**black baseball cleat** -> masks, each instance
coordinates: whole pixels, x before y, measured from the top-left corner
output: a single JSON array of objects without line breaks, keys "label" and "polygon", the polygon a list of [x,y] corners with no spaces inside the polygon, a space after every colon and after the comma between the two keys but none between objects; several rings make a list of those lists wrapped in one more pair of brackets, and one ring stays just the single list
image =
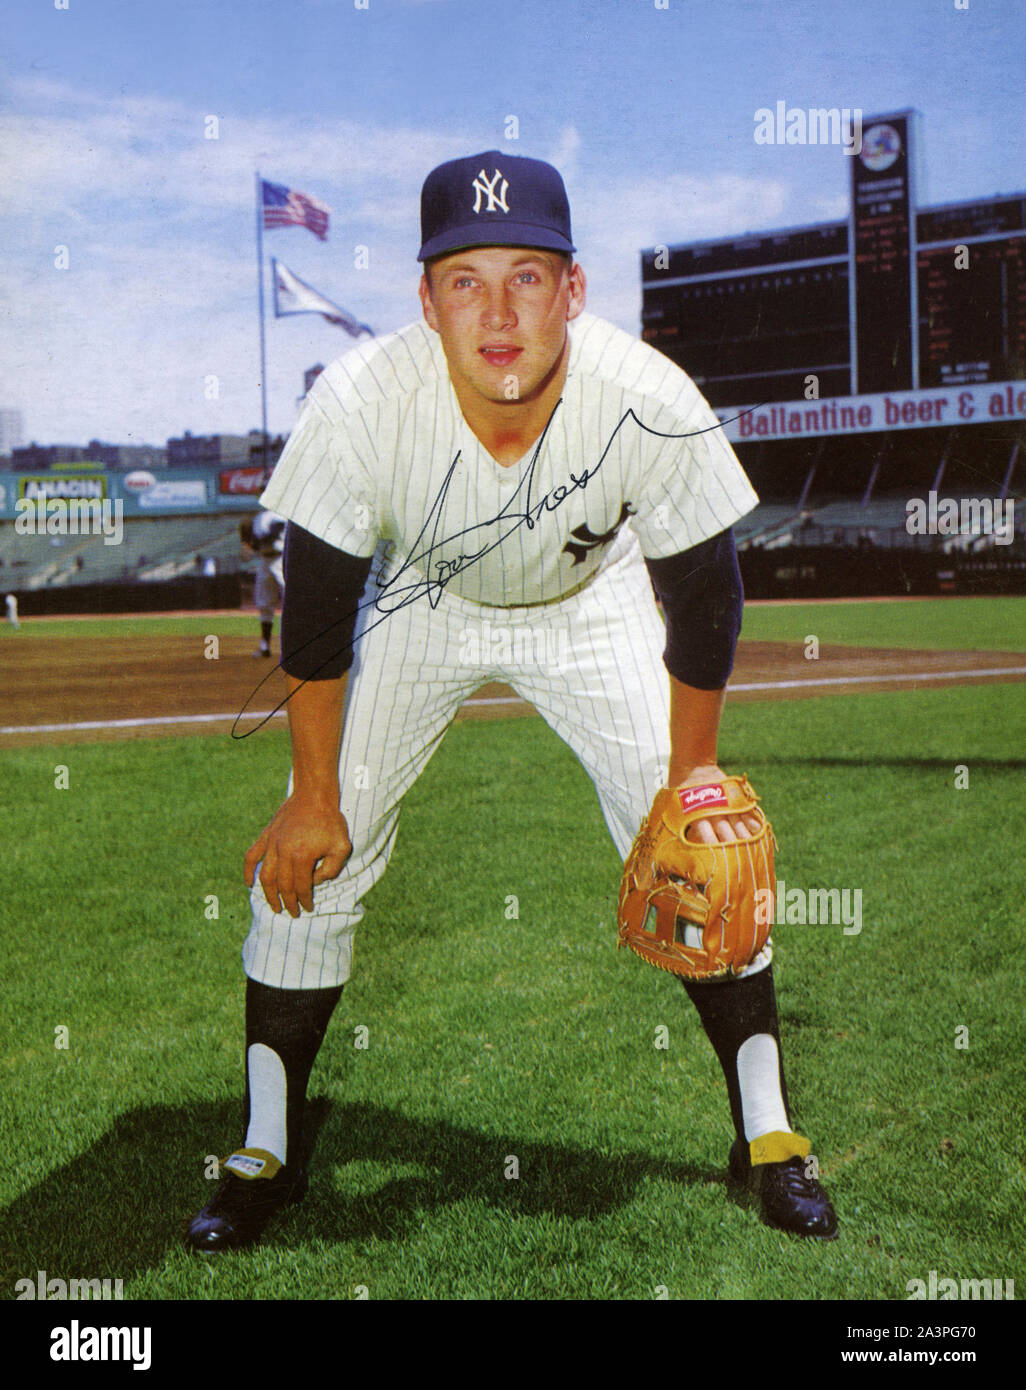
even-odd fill
[{"label": "black baseball cleat", "polygon": [[308,1185],[305,1169],[284,1167],[268,1152],[256,1149],[235,1151],[222,1165],[226,1175],[213,1199],[189,1222],[185,1243],[195,1251],[208,1253],[245,1248],[257,1242],[269,1220],[284,1206],[302,1201]]},{"label": "black baseball cleat", "polygon": [[807,1158],[794,1156],[783,1161],[751,1164],[748,1144],[736,1139],[730,1151],[728,1180],[734,1187],[742,1187],[757,1199],[762,1219],[767,1225],[800,1236],[831,1240],[837,1237],[837,1217],[828,1196],[816,1178],[807,1175]]}]

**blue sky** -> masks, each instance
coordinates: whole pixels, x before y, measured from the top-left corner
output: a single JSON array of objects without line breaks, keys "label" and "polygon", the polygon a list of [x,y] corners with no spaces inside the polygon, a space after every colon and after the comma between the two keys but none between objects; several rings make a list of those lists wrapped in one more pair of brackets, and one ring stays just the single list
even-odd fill
[{"label": "blue sky", "polygon": [[[887,0],[664,0],[491,0],[313,0],[71,0],[59,11],[46,0],[20,0],[8,12],[0,78],[0,242],[3,246],[0,405],[24,411],[27,438],[43,442],[162,442],[173,433],[243,432],[260,424],[253,172],[319,197],[334,210],[327,243],[295,227],[266,234],[264,251],[383,333],[416,317],[419,190],[426,172],[444,159],[495,147],[555,161],[569,186],[578,255],[589,276],[589,308],[637,333],[639,327],[641,246],[796,225],[846,215],[848,162],[837,147],[756,145],[753,114],[759,107],[857,107],[870,114],[916,106],[922,113],[924,202],[938,203],[1026,189],[1026,133],[1022,96],[1026,43],[1021,0]],[[306,366],[339,355],[352,341],[316,316],[268,320],[269,425],[278,432],[291,428]],[[370,267],[354,268],[357,245],[369,247]],[[68,247],[68,269],[54,268],[56,246]],[[203,138],[209,115],[218,117],[218,140]],[[509,116],[519,121],[519,140],[504,138]],[[206,398],[209,376],[218,377],[218,399]]]}]

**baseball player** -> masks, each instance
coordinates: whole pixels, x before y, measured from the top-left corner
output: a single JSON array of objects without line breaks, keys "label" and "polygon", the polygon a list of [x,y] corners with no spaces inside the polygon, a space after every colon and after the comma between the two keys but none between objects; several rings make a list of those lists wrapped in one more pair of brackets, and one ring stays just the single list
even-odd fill
[{"label": "baseball player", "polygon": [[20,625],[18,613],[18,605],[17,596],[13,593],[6,593],[5,598],[6,621],[17,631],[20,630]]},{"label": "baseball player", "polygon": [[[187,1243],[202,1252],[256,1242],[271,1215],[306,1191],[301,1122],[309,1071],[347,979],[364,896],[386,870],[402,802],[465,698],[486,681],[507,681],[573,749],[590,775],[625,870],[620,938],[639,948],[623,923],[663,904],[690,874],[651,868],[654,825],[677,827],[693,852],[765,868],[767,825],[744,778],[727,778],[716,762],[719,720],[740,624],[742,591],[731,527],[758,502],[716,419],[690,378],[662,354],[585,311],[586,277],[574,258],[568,201],[559,172],[541,161],[491,151],[443,164],[428,176],[421,196],[422,321],[351,350],[321,373],[261,501],[287,519],[282,644],[294,762],[287,798],[245,856],[253,921],[242,952],[246,976],[246,1097],[242,1143],[229,1157],[218,1193],[189,1223]],[[798,1235],[831,1238],[836,1216],[807,1159],[811,1142],[792,1129],[781,1060],[768,928],[741,947],[725,943],[727,914],[701,929],[670,916],[670,941],[653,934],[650,958],[679,974],[724,1070],[734,1131],[729,1174],[769,1224]],[[560,661],[538,661],[539,632]],[[485,640],[501,626],[509,641]]]},{"label": "baseball player", "polygon": [[244,545],[260,558],[254,588],[254,602],[260,613],[261,633],[260,645],[251,655],[258,658],[271,657],[270,641],[275,611],[281,604],[285,586],[283,568],[284,536],[286,525],[285,518],[265,509],[252,518],[245,518],[239,525],[240,536]]}]

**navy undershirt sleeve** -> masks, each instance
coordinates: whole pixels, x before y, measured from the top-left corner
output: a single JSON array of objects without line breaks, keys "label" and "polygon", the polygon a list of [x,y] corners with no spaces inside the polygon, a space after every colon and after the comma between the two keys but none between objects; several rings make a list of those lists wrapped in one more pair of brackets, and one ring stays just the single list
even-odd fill
[{"label": "navy undershirt sleeve", "polygon": [[731,673],[742,619],[743,589],[732,528],[728,529],[688,550],[660,559],[645,559],[648,571],[665,616],[667,635],[664,663],[671,675],[689,686],[709,691],[724,688]]},{"label": "navy undershirt sleeve", "polygon": [[336,548],[289,521],[286,529],[283,566],[285,582],[281,624],[281,665],[288,674],[303,680],[336,679],[347,671],[353,660],[352,642],[356,618],[373,557],[357,557]]}]

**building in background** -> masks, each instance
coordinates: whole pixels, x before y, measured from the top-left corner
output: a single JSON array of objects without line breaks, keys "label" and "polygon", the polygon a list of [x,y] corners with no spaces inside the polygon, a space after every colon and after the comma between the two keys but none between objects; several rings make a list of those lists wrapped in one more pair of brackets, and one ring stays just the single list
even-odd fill
[{"label": "building in background", "polygon": [[[187,430],[182,437],[167,439],[167,466],[174,468],[219,468],[262,463],[265,454],[262,431],[253,429],[246,436],[222,434],[206,436],[194,435]],[[284,446],[284,436],[269,436],[267,443],[268,466],[272,468]]]},{"label": "building in background", "polygon": [[167,439],[167,462],[169,467],[194,468],[201,466],[217,466],[249,462],[255,435],[259,441],[259,431],[252,431],[248,436],[223,434],[205,436],[194,435],[187,429],[181,437]]},{"label": "building in background", "polygon": [[[263,436],[259,430],[252,430],[246,435],[193,436],[188,430],[182,437],[169,439],[166,446],[113,444],[92,440],[86,445],[33,443],[13,449],[10,456],[10,470],[21,473],[46,471],[81,463],[99,465],[111,471],[124,472],[170,468],[213,470],[226,467],[262,465],[264,457]],[[269,436],[267,443],[268,466],[272,468],[284,447],[285,436]]]},{"label": "building in background", "polygon": [[97,464],[114,471],[129,471],[141,468],[164,468],[167,463],[167,450],[156,446],[107,444],[93,439],[85,446],[60,444],[40,445],[35,443],[13,450],[11,456],[11,470],[17,472],[36,472],[75,463],[86,462]]},{"label": "building in background", "polygon": [[[287,435],[269,435],[267,441],[267,460],[268,472],[274,467],[284,448],[287,439]],[[264,452],[261,431],[255,430],[250,432],[250,450],[249,457],[251,462],[255,463],[263,460]]]},{"label": "building in background", "polygon": [[56,465],[81,462],[89,458],[88,451],[82,446],[63,444],[41,445],[34,443],[12,450],[11,459],[11,469],[16,472],[33,472],[50,469]]},{"label": "building in background", "polygon": [[94,440],[87,447],[87,457],[103,462],[111,470],[128,472],[137,469],[163,468],[167,466],[167,448],[147,445],[104,444]]}]

